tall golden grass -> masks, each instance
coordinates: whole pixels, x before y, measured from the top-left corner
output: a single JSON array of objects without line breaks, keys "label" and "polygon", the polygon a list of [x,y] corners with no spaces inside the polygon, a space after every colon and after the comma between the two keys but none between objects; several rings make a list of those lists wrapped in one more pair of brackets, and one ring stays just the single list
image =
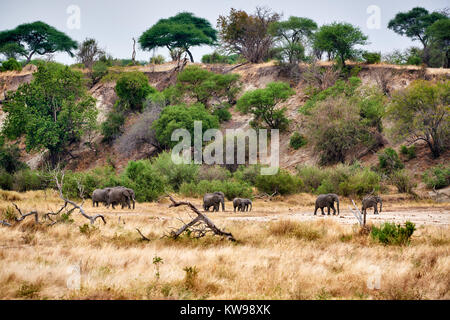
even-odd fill
[{"label": "tall golden grass", "polygon": [[[292,206],[308,203],[312,196],[303,196],[271,202],[255,201],[252,213],[208,213],[209,217],[219,226],[233,233],[238,242],[234,243],[211,235],[200,239],[193,239],[183,236],[176,240],[162,236],[181,224],[178,218],[188,222],[192,213],[185,207],[168,209],[167,201],[137,204],[135,211],[118,209],[111,211],[103,207],[95,208],[87,201],[84,208],[90,213],[106,213],[107,225],[97,221],[94,226],[82,227],[90,222],[77,213],[72,214],[73,223],[60,223],[51,227],[34,225],[32,218],[13,227],[0,227],[0,299],[281,299],[450,299],[450,235],[448,226],[419,225],[408,246],[385,246],[372,241],[370,237],[359,232],[358,226],[341,224],[336,219],[319,218],[308,221],[299,221],[288,215],[278,215],[277,210],[288,210]],[[40,214],[60,208],[61,202],[53,191],[36,191],[19,194],[0,192],[0,213],[14,202],[25,211],[37,208]],[[67,282],[75,265],[81,272],[81,286],[79,290],[68,287]],[[380,271],[380,289],[370,289],[367,284],[373,270],[378,267]],[[271,219],[231,220],[229,217],[267,217]],[[143,241],[134,228],[139,228],[151,241]],[[201,200],[191,199],[197,205]]]}]

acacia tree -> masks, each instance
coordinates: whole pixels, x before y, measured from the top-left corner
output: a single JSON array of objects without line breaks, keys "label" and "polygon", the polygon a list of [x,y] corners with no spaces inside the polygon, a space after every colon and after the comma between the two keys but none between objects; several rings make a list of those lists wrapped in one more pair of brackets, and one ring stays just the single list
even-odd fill
[{"label": "acacia tree", "polygon": [[448,69],[450,66],[450,19],[442,19],[437,21],[426,30],[427,35],[438,47],[444,54],[444,58],[443,67]]},{"label": "acacia tree", "polygon": [[249,61],[253,63],[261,62],[269,56],[269,49],[273,46],[274,38],[269,32],[269,26],[280,19],[280,15],[266,8],[257,7],[254,14],[250,15],[243,11],[232,8],[228,16],[219,16],[217,23],[220,38],[224,49],[232,53],[236,53],[241,55]]},{"label": "acacia tree", "polygon": [[304,51],[314,32],[318,27],[314,21],[308,18],[297,17],[291,16],[287,21],[275,22],[270,25],[269,32],[275,37],[276,41],[280,42],[280,46],[278,49],[280,52],[281,58],[287,60],[289,64],[298,63],[304,56]]},{"label": "acacia tree", "polygon": [[192,62],[194,62],[193,56],[189,49],[190,47],[202,45],[213,45],[217,40],[217,32],[206,19],[197,17],[188,12],[183,12],[167,19],[161,19],[154,25],[140,36],[139,42],[143,50],[151,50],[158,47],[166,47],[173,58],[179,59],[182,53],[187,52]]},{"label": "acacia tree", "polygon": [[95,61],[105,54],[104,50],[99,47],[98,42],[94,39],[90,38],[86,38],[79,46],[78,50],[76,54],[78,62],[84,64],[85,68],[91,69]]},{"label": "acacia tree", "polygon": [[334,56],[338,57],[340,62],[345,68],[345,60],[353,58],[355,55],[356,51],[354,47],[357,45],[366,45],[368,37],[362,33],[360,29],[348,23],[341,23],[335,22],[328,25],[324,25],[315,33],[313,46],[317,50],[328,52],[330,56]]},{"label": "acacia tree", "polygon": [[402,91],[398,92],[393,96],[392,103],[389,107],[388,114],[394,122],[394,132],[397,137],[409,137],[412,143],[421,139],[426,142],[434,158],[439,157],[442,153],[450,144],[450,81],[433,83],[423,80],[419,80],[412,83],[409,87]]},{"label": "acacia tree", "polygon": [[72,57],[75,55],[71,51],[77,48],[77,42],[73,40],[64,33],[45,23],[38,20],[37,22],[22,24],[11,30],[7,30],[0,32],[0,47],[7,45],[11,48],[12,44],[16,44],[16,54],[18,55],[25,56],[27,65],[31,60],[33,55],[36,54],[42,55],[59,51],[67,52]]},{"label": "acacia tree", "polygon": [[436,12],[431,13],[423,7],[416,7],[407,12],[399,12],[394,18],[389,21],[388,28],[400,35],[409,37],[414,41],[418,40],[422,43],[424,51],[423,59],[427,65],[429,62],[429,54],[428,50],[430,37],[426,30],[437,21],[441,19],[449,19],[444,13]]},{"label": "acacia tree", "polygon": [[82,74],[67,67],[56,63],[42,63],[34,74],[31,83],[24,83],[15,92],[10,94],[2,106],[7,115],[2,131],[4,135],[10,139],[16,139],[24,136],[27,151],[35,150],[37,151],[48,150],[53,167],[58,163],[60,154],[65,151],[68,144],[77,141],[88,128],[95,123],[97,112],[95,105],[95,99],[88,95]]}]

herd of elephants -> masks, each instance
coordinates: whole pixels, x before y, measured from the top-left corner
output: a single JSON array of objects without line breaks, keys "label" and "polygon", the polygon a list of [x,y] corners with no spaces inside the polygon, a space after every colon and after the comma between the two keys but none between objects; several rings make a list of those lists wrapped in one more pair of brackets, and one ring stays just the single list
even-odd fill
[{"label": "herd of elephants", "polygon": [[[104,204],[109,208],[110,204],[114,210],[116,205],[121,204],[122,210],[126,205],[130,210],[132,201],[134,210],[135,206],[135,193],[133,189],[128,188],[121,186],[94,190],[92,195],[93,207],[98,206],[100,202]],[[330,215],[330,209],[334,210],[332,215],[336,215],[336,209],[334,205],[336,201],[337,207],[337,213],[339,216],[339,197],[335,194],[321,194],[316,198],[314,214],[315,216],[320,207],[322,215],[325,215],[324,208],[328,209],[328,215]],[[219,211],[220,205],[222,206],[222,211],[225,211],[225,196],[223,192],[206,193],[203,198],[203,210],[208,211],[212,206],[213,211]],[[362,213],[366,213],[367,208],[374,208],[374,215],[382,211],[382,199],[378,196],[370,194],[362,199]],[[244,212],[252,210],[252,202],[250,199],[238,198],[234,198],[233,203],[234,213],[236,210]],[[380,205],[380,211],[378,211],[378,202]]]}]

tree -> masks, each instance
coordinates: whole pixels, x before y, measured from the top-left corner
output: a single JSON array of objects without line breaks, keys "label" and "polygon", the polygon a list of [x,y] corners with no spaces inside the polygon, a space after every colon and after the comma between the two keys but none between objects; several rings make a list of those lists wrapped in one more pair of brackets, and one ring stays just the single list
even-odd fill
[{"label": "tree", "polygon": [[437,21],[427,28],[426,33],[433,43],[435,43],[442,52],[444,52],[444,61],[443,65],[445,69],[450,67],[450,19],[446,19],[441,19]]},{"label": "tree", "polygon": [[286,129],[289,122],[285,115],[286,108],[279,109],[275,108],[277,104],[284,101],[296,92],[287,83],[281,82],[271,82],[263,89],[258,89],[246,92],[237,102],[237,110],[243,113],[251,113],[255,116],[252,121],[252,126],[257,127],[261,125],[261,122],[265,123],[268,128],[273,129],[278,129],[282,131]]},{"label": "tree", "polygon": [[[169,51],[172,57],[179,59],[182,52],[186,52],[188,53],[192,63],[194,60],[192,54],[189,50],[190,47],[202,45],[213,45],[217,39],[217,32],[206,19],[197,17],[188,12],[183,12],[167,19],[161,19],[154,25],[140,36],[139,42],[143,50],[151,50],[158,47],[166,47]],[[177,50],[181,51],[181,53],[177,55],[172,55]]]},{"label": "tree", "polygon": [[416,7],[407,12],[399,12],[393,19],[389,21],[388,28],[392,30],[400,35],[409,37],[414,41],[418,40],[422,43],[424,50],[424,62],[428,64],[429,56],[428,52],[429,36],[426,31],[432,24],[441,19],[449,19],[444,13],[435,12],[429,13],[429,11],[421,7]]},{"label": "tree", "polygon": [[270,25],[269,31],[280,44],[279,50],[282,58],[285,58],[290,64],[297,63],[304,58],[304,50],[313,35],[314,31],[318,28],[316,23],[312,20],[308,18],[297,17],[291,16],[287,21],[275,22]]},{"label": "tree", "polygon": [[348,23],[341,23],[335,22],[328,25],[324,25],[315,33],[313,46],[318,50],[327,52],[332,56],[337,56],[344,67],[345,67],[345,60],[354,58],[356,51],[353,46],[360,45],[366,45],[368,37],[362,33],[360,29]]},{"label": "tree", "polygon": [[78,50],[76,54],[77,60],[78,62],[84,64],[85,68],[91,69],[95,61],[96,61],[106,53],[101,49],[100,49],[98,44],[96,40],[91,38],[86,38],[79,46]]},{"label": "tree", "polygon": [[12,42],[8,42],[0,46],[0,54],[3,54],[6,58],[7,60],[11,58],[17,59],[19,55],[25,54],[26,52],[23,47],[16,43]]},{"label": "tree", "polygon": [[241,55],[249,61],[253,63],[261,62],[269,56],[269,51],[273,44],[274,39],[272,35],[268,32],[270,24],[279,20],[280,15],[269,10],[269,9],[257,7],[254,14],[250,15],[243,11],[232,8],[228,16],[219,16],[217,23],[220,38],[225,50],[231,53],[236,53]]},{"label": "tree", "polygon": [[421,139],[426,142],[434,158],[439,157],[442,153],[450,144],[450,81],[447,81],[434,83],[422,80],[417,80],[411,84],[408,88],[396,93],[393,97],[392,102],[388,109],[388,115],[394,122],[393,133],[400,137],[409,137],[412,143]]},{"label": "tree", "polygon": [[135,71],[129,72],[122,73],[116,83],[115,91],[120,100],[125,106],[127,108],[134,110],[141,110],[144,99],[150,94],[156,92],[156,89],[155,89],[149,85],[148,78],[142,72]]},{"label": "tree", "polygon": [[72,57],[75,55],[71,51],[77,48],[77,42],[73,40],[64,33],[45,23],[38,20],[37,22],[22,24],[13,29],[0,32],[0,47],[7,45],[11,48],[13,43],[17,44],[16,49],[16,54],[26,57],[26,65],[30,62],[33,55],[36,54],[42,55],[62,51],[67,53]]},{"label": "tree", "polygon": [[15,139],[25,136],[26,151],[36,150],[37,151],[48,150],[52,165],[56,165],[62,152],[64,152],[69,144],[80,139],[89,124],[93,123],[92,119],[96,118],[98,112],[95,107],[95,99],[89,95],[85,87],[82,73],[72,70],[68,67],[55,63],[41,63],[31,82],[23,84],[15,92],[8,95],[8,99],[4,103],[3,108],[7,114],[2,131],[8,139]]},{"label": "tree", "polygon": [[[173,147],[179,142],[171,141],[171,137],[174,130],[179,129],[185,129],[189,131],[192,138],[194,135],[194,121],[202,121],[202,129],[203,133],[207,130],[213,128],[219,128],[219,122],[217,117],[210,114],[202,104],[196,104],[191,106],[181,105],[168,106],[164,108],[159,119],[155,121],[152,126],[156,133],[156,137],[161,145],[167,147]],[[191,139],[193,144],[193,139]]]}]

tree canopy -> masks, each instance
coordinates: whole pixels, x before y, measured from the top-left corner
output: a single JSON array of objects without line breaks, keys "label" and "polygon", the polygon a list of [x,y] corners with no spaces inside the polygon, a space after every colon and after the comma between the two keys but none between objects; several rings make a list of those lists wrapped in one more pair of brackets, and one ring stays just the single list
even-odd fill
[{"label": "tree canopy", "polygon": [[158,47],[166,47],[171,53],[175,50],[178,49],[189,54],[191,61],[194,61],[192,54],[189,50],[190,47],[202,45],[213,45],[217,39],[217,32],[206,19],[197,17],[188,12],[183,12],[167,19],[161,19],[154,25],[140,36],[139,41],[142,49],[151,50]]},{"label": "tree canopy", "polygon": [[72,70],[68,67],[55,63],[42,63],[34,74],[31,83],[24,83],[13,93],[9,95],[3,106],[4,110],[7,114],[2,133],[11,140],[24,136],[27,151],[35,150],[37,151],[48,150],[50,154],[50,159],[53,165],[59,161],[58,157],[70,143],[78,140],[89,126],[95,123],[96,116],[98,111],[95,107],[95,99],[88,94],[84,84],[83,75],[79,72]]},{"label": "tree canopy", "polygon": [[437,21],[428,28],[426,32],[428,37],[437,45],[439,49],[443,51],[445,55],[445,59],[443,64],[444,68],[450,68],[450,19],[441,19]]},{"label": "tree canopy", "polygon": [[337,56],[344,67],[345,65],[345,60],[353,58],[356,52],[354,46],[359,45],[366,45],[368,37],[361,32],[363,31],[349,23],[341,23],[335,22],[331,24],[324,25],[315,33],[314,40],[314,47],[319,50],[327,52],[332,56]]},{"label": "tree canopy", "polygon": [[14,49],[15,54],[23,56],[26,58],[26,63],[30,62],[33,55],[36,54],[42,55],[59,51],[67,52],[72,57],[75,55],[71,51],[77,48],[77,42],[73,40],[64,33],[45,23],[40,21],[37,21],[32,23],[21,24],[14,29],[0,32],[0,48],[9,48],[9,50]]}]

